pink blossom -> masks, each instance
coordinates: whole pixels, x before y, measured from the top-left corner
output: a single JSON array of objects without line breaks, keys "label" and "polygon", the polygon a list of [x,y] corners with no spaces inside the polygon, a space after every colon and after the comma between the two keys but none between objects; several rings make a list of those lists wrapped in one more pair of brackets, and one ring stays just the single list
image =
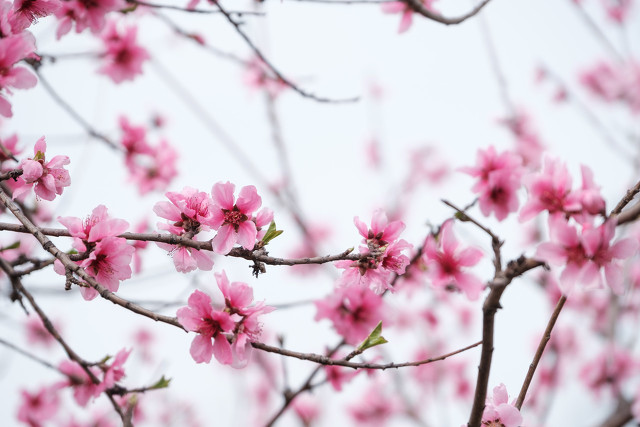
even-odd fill
[{"label": "pink blossom", "polygon": [[216,273],[216,280],[224,298],[226,308],[225,311],[229,313],[236,322],[234,333],[232,348],[234,357],[233,367],[240,368],[247,365],[252,349],[250,343],[258,340],[262,332],[262,324],[258,321],[258,316],[272,312],[276,308],[265,305],[263,301],[251,306],[253,299],[253,291],[251,287],[245,283],[241,282],[229,282],[225,272],[220,273]]},{"label": "pink blossom", "polygon": [[113,387],[117,383],[122,380],[125,376],[125,372],[123,366],[127,360],[132,350],[127,350],[123,349],[118,352],[114,358],[112,363],[103,367],[103,383],[107,389]]},{"label": "pink blossom", "polygon": [[387,421],[402,410],[403,404],[398,396],[386,394],[384,391],[389,389],[388,385],[371,384],[361,396],[359,401],[349,406],[348,410],[351,417],[358,425],[375,426],[380,426],[385,425]]},{"label": "pink blossom", "polygon": [[34,87],[37,82],[36,76],[24,67],[14,65],[25,58],[35,56],[35,40],[32,34],[28,32],[23,32],[18,34],[8,35],[0,39],[0,115],[7,117],[12,117],[12,110],[10,104],[5,95],[12,95],[11,88],[22,89],[28,89]]},{"label": "pink blossom", "polygon": [[215,207],[212,214],[212,218],[209,224],[219,230],[212,241],[213,250],[220,254],[227,254],[236,243],[248,250],[253,250],[258,232],[256,223],[252,219],[252,214],[261,206],[262,201],[254,186],[246,186],[241,189],[237,200],[235,200],[234,193],[235,185],[229,182],[225,183],[218,182],[212,187],[212,196]]},{"label": "pink blossom", "polygon": [[583,365],[580,371],[580,378],[598,397],[603,389],[610,387],[615,394],[619,393],[622,386],[626,383],[628,379],[636,375],[640,366],[638,362],[628,350],[613,346],[605,349],[595,356],[596,357]]},{"label": "pink blossom", "polygon": [[136,349],[142,357],[143,361],[150,362],[154,360],[153,344],[156,340],[155,336],[149,329],[141,328],[133,333],[132,339]]},{"label": "pink blossom", "polygon": [[453,221],[449,220],[442,225],[438,241],[430,234],[425,241],[423,259],[427,267],[427,273],[435,288],[445,288],[452,286],[464,292],[469,299],[476,300],[484,288],[484,284],[474,275],[463,271],[463,268],[475,266],[482,257],[482,252],[478,249],[471,247],[461,248],[453,233]]},{"label": "pink blossom", "polygon": [[566,293],[570,292],[577,281],[588,285],[593,283],[598,287],[603,287],[601,269],[604,269],[605,277],[608,286],[616,293],[621,293],[623,289],[623,277],[622,268],[616,259],[626,259],[635,253],[637,245],[631,238],[622,239],[611,245],[611,241],[614,237],[616,224],[615,219],[611,219],[597,227],[586,224],[582,226],[582,232],[580,236],[576,227],[570,225],[562,213],[549,217],[550,242],[539,244],[535,257],[553,265],[565,265],[564,269],[560,276],[561,289]]},{"label": "pink blossom", "polygon": [[106,14],[110,12],[126,8],[126,2],[122,0],[70,0],[61,2],[61,7],[54,13],[59,20],[59,25],[56,33],[58,40],[70,31],[75,22],[75,32],[80,33],[88,28],[95,34],[99,33],[104,27],[106,20]]},{"label": "pink blossom", "polygon": [[338,288],[324,299],[315,302],[317,313],[314,320],[319,320],[325,318],[331,321],[336,332],[342,336],[346,342],[352,345],[357,345],[368,336],[380,321],[386,321],[386,316],[384,312],[384,303],[381,297],[367,287],[357,286],[350,286]]},{"label": "pink blossom", "polygon": [[[80,406],[86,406],[90,399],[94,398],[100,395],[106,388],[104,383],[95,384],[82,367],[78,363],[68,360],[64,360],[58,367],[59,371],[69,378],[60,385],[72,387],[74,398]],[[99,377],[101,372],[99,368],[90,366],[89,370],[93,373],[95,377]]]},{"label": "pink blossom", "polygon": [[[50,349],[56,342],[55,338],[52,336],[44,326],[40,317],[34,314],[28,317],[25,323],[27,342],[31,345],[39,345]],[[55,329],[59,330],[59,326],[57,324]]]},{"label": "pink blossom", "polygon": [[[400,23],[398,30],[398,33],[403,33],[409,29],[412,24],[414,10],[407,3],[400,1],[395,2],[382,3],[382,11],[389,14],[396,13],[401,13],[402,15]],[[432,4],[436,0],[422,0],[424,8],[433,12],[437,13]]]},{"label": "pink blossom", "polygon": [[[14,134],[6,138],[2,138],[1,142],[4,148],[6,148],[9,153],[15,157],[21,153],[24,149],[18,147],[18,138],[16,134]],[[0,163],[12,159],[9,157],[0,149]]]},{"label": "pink blossom", "polygon": [[254,90],[263,90],[271,96],[274,97],[280,94],[287,86],[281,79],[274,75],[268,65],[266,65],[260,58],[256,57],[250,60],[243,77],[245,85]]},{"label": "pink blossom", "polygon": [[107,61],[97,72],[105,74],[111,78],[116,83],[120,83],[127,80],[134,80],[135,77],[142,74],[142,64],[150,58],[148,51],[137,44],[137,27],[126,27],[120,31],[116,21],[109,21],[106,28],[100,37],[104,43],[106,51],[102,57]]},{"label": "pink blossom", "polygon": [[58,221],[67,228],[74,239],[74,248],[79,251],[87,251],[87,243],[94,243],[108,237],[114,237],[126,231],[129,226],[128,222],[122,219],[109,217],[108,209],[103,205],[99,205],[93,209],[91,215],[83,220],[76,217],[58,217]]},{"label": "pink blossom", "polygon": [[63,167],[71,162],[68,157],[60,155],[53,157],[50,161],[46,162],[45,151],[46,153],[46,143],[43,136],[36,143],[34,147],[34,157],[21,161],[20,166],[23,171],[23,175],[18,178],[19,187],[14,191],[13,198],[21,197],[33,188],[37,196],[43,199],[51,201],[58,195],[62,194],[64,187],[70,186],[70,181],[69,172]]},{"label": "pink blossom", "polygon": [[519,204],[517,192],[520,186],[522,171],[522,161],[519,156],[508,151],[498,154],[492,145],[487,150],[478,150],[476,158],[476,166],[472,167],[461,168],[460,170],[478,179],[472,188],[473,192],[479,195],[479,207],[484,216],[488,216],[493,212],[500,222],[507,217],[509,213],[517,211]]},{"label": "pink blossom", "polygon": [[129,168],[130,178],[138,187],[140,194],[145,194],[151,191],[162,191],[167,188],[178,174],[177,166],[178,156],[178,152],[165,140],[160,140],[159,144],[151,147],[152,153],[145,155],[137,155],[134,162]]},{"label": "pink blossom", "polygon": [[178,321],[188,330],[198,334],[193,340],[190,351],[191,356],[197,363],[210,362],[212,354],[221,364],[231,364],[233,360],[232,349],[225,333],[232,332],[235,324],[228,312],[215,310],[211,304],[211,298],[206,294],[196,289],[188,299],[188,306],[181,308],[177,311]]},{"label": "pink blossom", "polygon": [[310,426],[317,421],[320,413],[320,406],[317,400],[308,394],[303,394],[303,395],[296,397],[292,404],[292,408],[304,426]]},{"label": "pink blossom", "polygon": [[39,18],[50,15],[60,8],[60,0],[14,0],[13,5],[13,9],[14,13],[12,17],[13,19],[12,26],[15,32],[23,30],[27,28]]},{"label": "pink blossom", "polygon": [[359,217],[354,217],[354,223],[360,234],[363,238],[363,243],[372,244],[378,247],[384,246],[396,240],[405,228],[403,221],[395,221],[389,222],[386,215],[382,209],[378,209],[373,212],[370,229]]},{"label": "pink blossom", "polygon": [[486,405],[483,414],[482,421],[483,425],[491,426],[491,425],[507,427],[517,427],[521,426],[523,419],[518,409],[512,404],[508,404],[508,393],[504,384],[501,384],[493,389],[493,396],[487,398]]},{"label": "pink blossom", "polygon": [[[197,234],[201,231],[208,231],[210,226],[206,225],[212,222],[214,207],[208,194],[186,186],[181,192],[168,192],[164,195],[170,200],[158,202],[154,207],[154,212],[161,217],[171,221],[167,223],[158,223],[158,227],[176,235],[190,237],[195,240]],[[196,269],[211,270],[213,263],[212,254],[192,248],[183,246],[158,243],[158,246],[170,252],[172,256],[177,271],[185,273]]]},{"label": "pink blossom", "polygon": [[334,365],[328,365],[324,367],[327,380],[335,391],[342,391],[343,385],[350,382],[362,370],[354,370],[352,369]]},{"label": "pink blossom", "polygon": [[581,83],[594,95],[604,101],[610,103],[618,103],[626,106],[635,114],[640,113],[640,63],[634,60],[622,62],[623,63],[603,61],[598,62],[582,72],[579,78]]},{"label": "pink blossom", "polygon": [[56,414],[59,408],[58,390],[56,386],[51,387],[43,387],[34,394],[24,390],[21,391],[21,403],[18,409],[17,418],[20,421],[32,427],[40,427],[46,425]]},{"label": "pink blossom", "polygon": [[580,211],[582,207],[578,195],[571,192],[572,180],[570,175],[565,165],[558,160],[545,156],[542,171],[526,176],[524,180],[526,186],[529,194],[529,199],[520,212],[520,220],[525,221],[532,218],[542,211],[546,210],[551,214],[560,212],[565,213],[576,213]]},{"label": "pink blossom", "polygon": [[609,18],[616,23],[621,24],[625,21],[630,12],[632,4],[633,4],[632,0],[600,0]]},{"label": "pink blossom", "polygon": [[593,173],[590,168],[584,165],[581,165],[582,185],[580,189],[576,191],[578,199],[579,198],[583,213],[594,216],[597,215],[606,215],[606,204],[601,194],[600,189],[595,183],[593,177]]}]

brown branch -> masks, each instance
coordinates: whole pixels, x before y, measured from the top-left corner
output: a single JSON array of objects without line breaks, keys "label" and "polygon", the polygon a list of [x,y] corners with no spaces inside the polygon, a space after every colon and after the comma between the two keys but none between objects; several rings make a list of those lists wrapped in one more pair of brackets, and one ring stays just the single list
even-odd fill
[{"label": "brown branch", "polygon": [[520,410],[521,409],[536,369],[540,361],[546,346],[551,337],[551,333],[555,325],[559,315],[567,299],[565,295],[562,295],[558,301],[554,310],[549,320],[546,328],[537,348],[535,355],[530,365],[516,402],[516,408]]},{"label": "brown branch", "polygon": [[448,18],[432,11],[425,7],[421,0],[405,0],[406,2],[413,11],[429,19],[445,25],[454,25],[459,24],[476,15],[488,4],[490,0],[484,0],[469,12],[466,14],[458,17]]},{"label": "brown branch", "polygon": [[14,169],[16,170],[11,170],[0,174],[0,181],[4,181],[7,180],[12,179],[15,181],[17,178],[23,174],[23,170],[21,169]]},{"label": "brown branch", "polygon": [[1,338],[0,339],[0,343],[22,355],[48,368],[59,372],[58,368],[52,364],[47,361],[36,356],[28,352]]},{"label": "brown branch", "polygon": [[600,427],[622,427],[626,424],[633,419],[633,415],[631,411],[631,404],[627,400],[621,399],[618,403],[617,408],[613,411],[609,417],[600,424]]},{"label": "brown branch", "polygon": [[640,180],[635,186],[628,190],[625,195],[611,212],[609,216],[616,215],[621,213],[625,206],[627,206],[640,191]]},{"label": "brown branch", "polygon": [[330,357],[312,353],[305,353],[297,352],[256,342],[252,343],[253,347],[267,352],[274,353],[303,360],[307,360],[321,365],[332,366],[339,366],[356,369],[375,369],[380,370],[395,369],[407,367],[414,367],[442,360],[458,354],[480,345],[483,341],[478,342],[452,352],[436,357],[412,362],[396,363],[380,364],[364,362],[363,363],[348,361],[362,352],[355,351],[353,352],[343,359],[333,359]]},{"label": "brown branch", "polygon": [[[133,0],[126,0],[128,3],[156,9],[165,9],[184,12],[188,13],[203,14],[218,14],[222,13],[218,10],[198,9],[195,8],[191,9],[188,8],[172,5],[159,4],[146,2],[147,1]],[[264,13],[247,11],[229,11],[228,13],[232,15],[236,15],[241,16],[245,15],[260,16],[264,16]]]},{"label": "brown branch", "polygon": [[[354,248],[349,248],[339,254],[305,258],[291,259],[272,257],[268,255],[262,250],[251,251],[240,247],[235,247],[226,256],[241,258],[252,261],[261,262],[270,265],[278,265],[287,266],[313,264],[324,264],[340,260],[347,260],[358,261],[369,255],[351,254]],[[128,240],[145,241],[150,241],[184,246],[200,250],[212,251],[211,241],[199,241],[184,237],[171,234],[149,233],[131,233],[127,232],[117,236]],[[50,228],[39,228],[35,228],[44,235],[56,237],[73,237],[67,229]],[[24,225],[5,223],[0,223],[0,230],[32,234],[34,233]]]}]

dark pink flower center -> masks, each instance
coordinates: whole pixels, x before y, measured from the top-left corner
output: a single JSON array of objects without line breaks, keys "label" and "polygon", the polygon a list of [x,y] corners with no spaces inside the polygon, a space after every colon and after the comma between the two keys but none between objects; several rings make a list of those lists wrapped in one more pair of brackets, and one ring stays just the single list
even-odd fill
[{"label": "dark pink flower center", "polygon": [[216,336],[219,332],[223,332],[219,322],[210,317],[202,318],[202,322],[197,332],[203,335],[208,337],[212,337]]},{"label": "dark pink flower center", "polygon": [[248,216],[243,213],[234,205],[233,209],[229,210],[223,209],[224,217],[224,221],[223,225],[228,224],[233,226],[236,232],[237,232],[240,224],[248,220]]}]

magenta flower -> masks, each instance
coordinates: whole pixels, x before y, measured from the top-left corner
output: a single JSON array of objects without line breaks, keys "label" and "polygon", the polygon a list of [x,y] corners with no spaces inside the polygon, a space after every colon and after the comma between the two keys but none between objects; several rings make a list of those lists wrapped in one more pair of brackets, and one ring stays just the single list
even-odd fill
[{"label": "magenta flower", "polygon": [[518,409],[512,404],[508,404],[508,393],[504,384],[501,384],[493,389],[493,397],[487,397],[486,405],[483,414],[482,421],[483,425],[491,426],[516,427],[521,426],[523,419]]},{"label": "magenta flower", "polygon": [[547,210],[551,215],[558,212],[569,213],[576,213],[580,211],[582,206],[577,195],[571,192],[572,180],[570,175],[565,165],[558,160],[546,157],[543,162],[543,166],[542,171],[525,177],[525,184],[529,193],[529,199],[520,212],[520,220],[525,221],[532,218],[542,211]]},{"label": "magenta flower", "polygon": [[98,205],[92,212],[90,216],[83,220],[76,217],[58,217],[58,221],[67,228],[74,239],[74,248],[81,252],[87,250],[87,243],[94,243],[108,237],[114,237],[126,231],[129,226],[128,222],[122,219],[116,218],[111,218],[108,213],[108,209],[103,205]]},{"label": "magenta flower", "polygon": [[[407,31],[412,25],[413,15],[414,11],[407,3],[400,1],[393,1],[395,2],[383,3],[382,6],[382,11],[387,14],[400,13],[402,14],[400,24],[398,29],[398,33],[403,33]],[[425,8],[433,12],[437,12],[432,5],[435,0],[421,0]]]},{"label": "magenta flower", "polygon": [[71,162],[68,157],[60,155],[53,157],[50,161],[46,162],[45,154],[46,150],[46,143],[43,136],[36,143],[34,147],[34,157],[21,161],[19,166],[23,171],[23,175],[18,178],[18,185],[13,194],[13,198],[19,198],[25,194],[33,188],[37,196],[43,199],[51,201],[58,195],[62,194],[64,187],[70,186],[70,181],[69,172],[63,167]]},{"label": "magenta flower", "polygon": [[109,365],[103,367],[103,383],[107,389],[112,387],[121,380],[125,377],[125,372],[123,366],[127,360],[132,350],[127,350],[123,349],[118,352],[114,358],[113,362]]},{"label": "magenta flower", "polygon": [[580,370],[579,376],[588,388],[598,396],[599,396],[603,389],[610,388],[615,393],[619,393],[623,385],[631,378],[637,375],[640,364],[627,349],[614,346],[610,346],[599,353],[596,357],[584,364]]},{"label": "magenta flower", "polygon": [[221,364],[231,364],[233,360],[232,349],[225,333],[232,333],[235,323],[228,312],[215,310],[211,304],[211,298],[206,294],[196,289],[188,299],[188,307],[180,308],[177,312],[178,321],[189,331],[198,333],[191,344],[190,353],[196,363],[210,362],[213,354]]},{"label": "magenta flower", "polygon": [[366,224],[357,217],[354,217],[354,223],[360,234],[363,238],[363,243],[369,244],[370,241],[378,247],[386,245],[396,240],[405,228],[403,221],[396,221],[388,222],[387,216],[382,209],[376,209],[372,215],[371,228],[368,228]]},{"label": "magenta flower", "polygon": [[427,273],[432,282],[434,287],[443,289],[452,286],[464,292],[469,299],[476,300],[484,288],[484,284],[474,275],[463,271],[463,268],[475,266],[482,257],[482,252],[478,249],[471,247],[461,249],[452,231],[453,222],[449,220],[444,223],[441,228],[438,241],[430,234],[426,239],[422,258],[427,267]]},{"label": "magenta flower", "polygon": [[[40,317],[36,315],[29,315],[25,323],[26,335],[27,342],[31,345],[39,345],[50,349],[56,342],[55,338],[52,336],[44,326]],[[57,324],[55,328],[59,330],[59,326]]]},{"label": "magenta flower", "polygon": [[39,18],[50,15],[60,8],[60,0],[14,0],[13,5],[12,27],[14,32],[18,32],[27,28]]},{"label": "magenta flower", "polygon": [[634,254],[637,248],[637,243],[631,238],[622,239],[611,245],[615,232],[615,219],[611,219],[597,227],[586,224],[582,226],[581,236],[575,227],[570,225],[562,214],[558,214],[549,218],[550,242],[545,242],[539,245],[535,257],[553,265],[565,265],[564,269],[560,276],[560,285],[564,293],[570,293],[576,281],[588,285],[595,284],[596,287],[603,287],[603,281],[601,272],[603,268],[607,285],[616,293],[620,294],[623,290],[623,275],[622,266],[616,261],[628,258]]},{"label": "magenta flower", "polygon": [[12,112],[11,105],[5,96],[13,94],[10,88],[23,89],[28,89],[34,87],[37,82],[36,76],[24,67],[14,65],[23,59],[35,56],[35,40],[32,34],[28,32],[23,32],[18,34],[8,35],[0,39],[0,115],[7,117],[12,117]]},{"label": "magenta flower", "polygon": [[125,27],[122,31],[118,29],[116,21],[109,21],[106,28],[102,34],[101,38],[105,45],[105,52],[103,57],[106,62],[103,66],[99,68],[98,72],[107,75],[117,84],[127,80],[132,80],[138,75],[142,75],[142,64],[151,58],[146,50],[137,44],[137,27]]},{"label": "magenta flower", "polygon": [[473,192],[479,195],[479,207],[484,216],[489,216],[493,211],[500,222],[507,217],[509,213],[517,211],[519,204],[517,192],[520,186],[522,171],[522,161],[519,156],[507,151],[498,154],[492,145],[487,150],[478,150],[477,155],[476,166],[463,168],[459,170],[479,179],[472,188]]},{"label": "magenta flower", "polygon": [[43,387],[34,394],[24,390],[21,391],[22,400],[18,409],[17,418],[20,421],[30,426],[35,427],[42,426],[49,422],[56,414],[59,408],[58,390],[56,386],[51,387]]},{"label": "magenta flower", "polygon": [[[234,193],[235,185],[229,182],[225,183],[218,182],[212,187],[212,196],[215,207],[212,218],[209,224],[214,228],[220,228],[212,241],[213,250],[220,254],[227,254],[236,243],[248,250],[252,250],[255,245],[258,232],[256,223],[252,219],[252,215],[261,205],[262,201],[254,186],[246,186],[241,189],[237,200],[235,200]],[[265,222],[268,218],[264,218],[261,223]]]},{"label": "magenta flower", "polygon": [[380,321],[386,321],[386,316],[384,312],[384,303],[381,297],[367,287],[357,286],[350,286],[338,288],[324,299],[315,302],[317,313],[314,320],[319,320],[325,318],[331,321],[336,332],[342,336],[346,342],[352,345],[357,345],[368,336]]}]

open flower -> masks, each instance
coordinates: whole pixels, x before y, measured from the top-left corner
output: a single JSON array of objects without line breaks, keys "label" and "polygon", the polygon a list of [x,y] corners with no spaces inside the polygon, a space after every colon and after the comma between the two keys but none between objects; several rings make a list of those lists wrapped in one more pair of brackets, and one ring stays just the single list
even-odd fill
[{"label": "open flower", "polygon": [[20,166],[23,170],[23,175],[18,178],[18,187],[14,190],[13,197],[18,198],[25,194],[33,188],[37,196],[43,199],[51,201],[58,195],[62,194],[64,187],[71,185],[69,173],[63,166],[70,163],[69,157],[60,155],[55,156],[47,162],[46,159],[46,143],[43,136],[36,143],[34,147],[34,157],[21,161]]}]

